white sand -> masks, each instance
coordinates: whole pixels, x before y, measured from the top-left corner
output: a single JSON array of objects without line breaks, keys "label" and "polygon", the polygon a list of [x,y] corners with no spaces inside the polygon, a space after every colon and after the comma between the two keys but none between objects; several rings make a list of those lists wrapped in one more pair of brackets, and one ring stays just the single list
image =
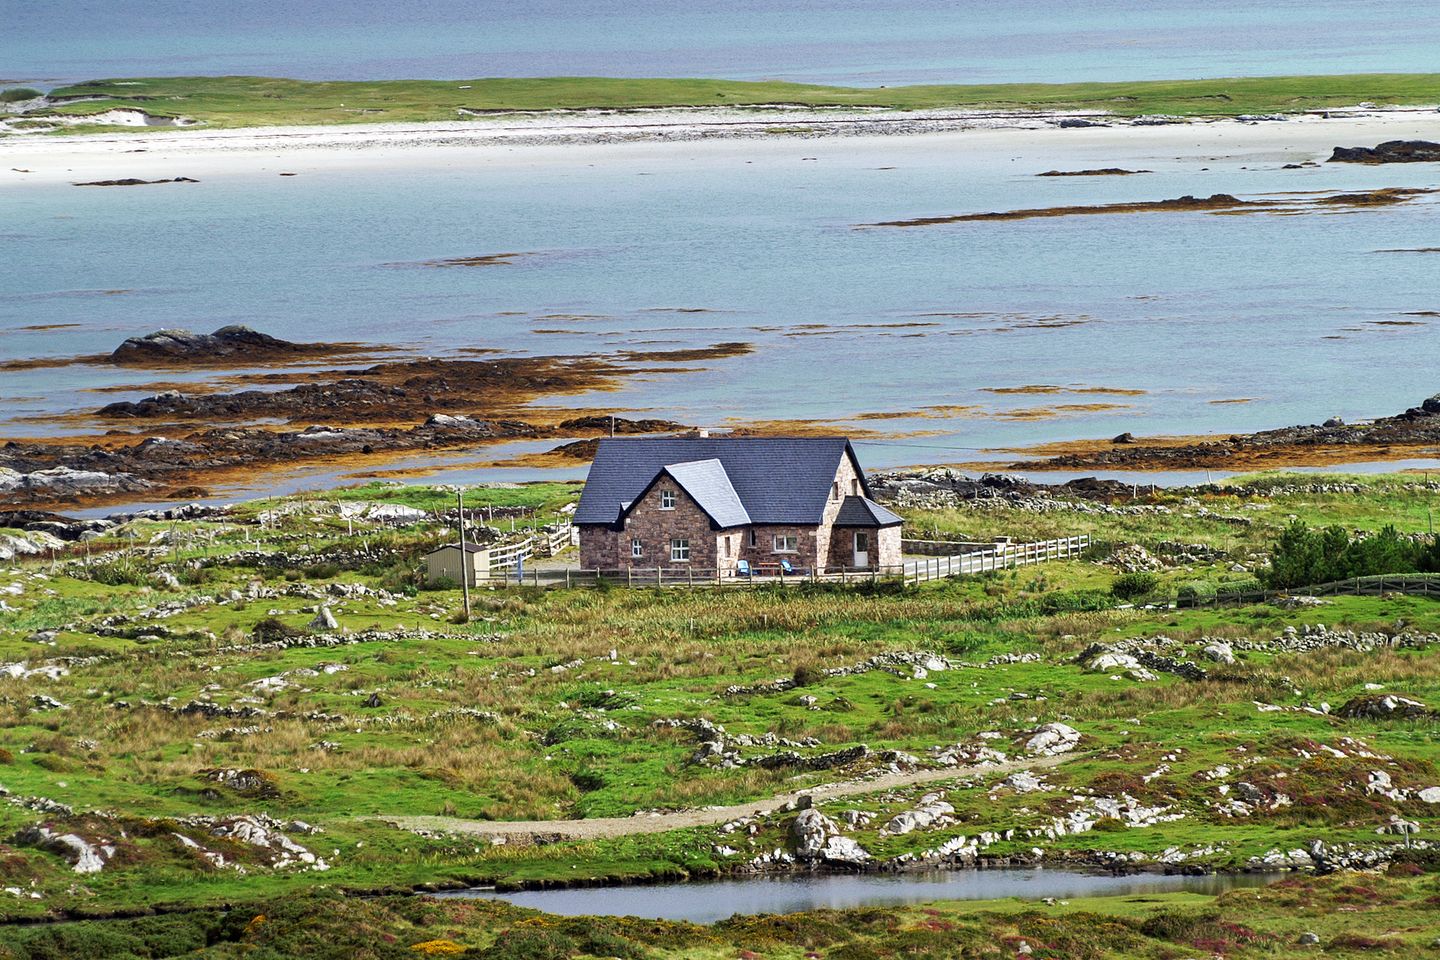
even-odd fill
[{"label": "white sand", "polygon": [[0,188],[102,179],[191,177],[199,179],[292,172],[301,175],[347,168],[388,169],[595,162],[621,157],[649,160],[766,159],[820,153],[881,159],[901,144],[946,153],[962,152],[972,159],[1025,157],[1061,168],[1140,165],[1147,161],[1250,160],[1259,163],[1323,161],[1335,145],[1370,145],[1390,139],[1440,139],[1440,114],[1434,107],[1413,109],[1335,111],[1262,121],[1209,120],[1165,125],[1140,125],[1118,120],[1106,126],[1060,128],[1057,115],[958,112],[667,110],[620,113],[603,112],[557,113],[440,123],[104,133],[81,136],[6,137],[0,140]]}]

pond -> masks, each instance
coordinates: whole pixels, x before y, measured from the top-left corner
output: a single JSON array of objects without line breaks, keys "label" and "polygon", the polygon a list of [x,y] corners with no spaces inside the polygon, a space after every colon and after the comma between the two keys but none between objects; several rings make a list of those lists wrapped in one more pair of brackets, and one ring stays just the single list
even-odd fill
[{"label": "pond", "polygon": [[1038,899],[1050,897],[1058,899],[1105,896],[1132,896],[1179,892],[1215,894],[1238,888],[1262,886],[1276,879],[1274,874],[1205,875],[1201,876],[1147,874],[1115,875],[1056,869],[1000,868],[899,874],[804,874],[709,881],[528,891],[502,893],[487,887],[437,893],[442,898],[493,898],[559,915],[633,916],[710,923],[738,914],[786,913],[819,909],[901,905],[945,900]]}]

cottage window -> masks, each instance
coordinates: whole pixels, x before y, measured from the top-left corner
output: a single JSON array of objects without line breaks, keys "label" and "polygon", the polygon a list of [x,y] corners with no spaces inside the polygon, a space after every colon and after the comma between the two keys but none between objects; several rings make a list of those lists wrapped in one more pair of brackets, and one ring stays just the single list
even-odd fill
[{"label": "cottage window", "polygon": [[631,546],[631,554],[632,558],[641,558],[643,555],[643,546],[642,541],[638,538],[633,538]]},{"label": "cottage window", "polygon": [[787,535],[775,535],[773,538],[773,548],[775,553],[793,553],[798,552],[798,535],[791,534]]},{"label": "cottage window", "polygon": [[675,509],[676,503],[676,496],[674,490],[662,490],[660,496],[660,509],[665,510],[671,510]]},{"label": "cottage window", "polygon": [[671,562],[689,562],[690,558],[690,547],[689,540],[684,538],[679,538],[670,540],[671,550]]},{"label": "cottage window", "polygon": [[757,547],[758,541],[758,537],[757,533],[753,528],[749,532],[749,546],[753,548]]},{"label": "cottage window", "polygon": [[831,499],[838,501],[841,497],[841,483],[837,480],[832,485]]},{"label": "cottage window", "polygon": [[860,496],[862,491],[861,488],[861,481],[857,478],[851,479],[851,491],[853,496]]},{"label": "cottage window", "polygon": [[729,559],[732,555],[732,542],[730,537],[728,536],[722,538],[724,543],[724,556]]}]

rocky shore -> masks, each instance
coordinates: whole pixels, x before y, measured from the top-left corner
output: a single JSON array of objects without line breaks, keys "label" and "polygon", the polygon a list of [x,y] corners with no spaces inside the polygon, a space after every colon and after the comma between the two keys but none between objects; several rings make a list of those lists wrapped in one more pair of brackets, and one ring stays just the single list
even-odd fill
[{"label": "rocky shore", "polygon": [[1032,459],[1011,463],[1006,468],[1016,470],[1088,469],[1175,470],[1205,468],[1238,469],[1291,466],[1304,463],[1353,461],[1429,455],[1429,447],[1440,443],[1440,394],[1398,414],[1352,425],[1334,417],[1319,424],[1289,426],[1260,432],[1178,442],[1150,441],[1124,433],[1110,441],[1071,444],[1047,459]]},{"label": "rocky shore", "polygon": [[[646,433],[685,430],[685,425],[662,419],[633,420],[526,406],[537,399],[613,389],[632,374],[683,373],[695,361],[741,355],[750,350],[747,344],[731,343],[700,349],[595,355],[483,359],[416,359],[391,361],[360,369],[243,374],[230,378],[257,388],[214,393],[168,390],[137,400],[120,401],[65,419],[94,427],[98,434],[81,439],[13,440],[0,447],[0,504],[28,507],[60,502],[78,504],[134,497],[193,499],[206,493],[197,486],[288,464],[368,458],[531,438],[595,438],[608,432]],[[127,340],[110,355],[110,362],[135,365],[204,367],[325,357],[351,345],[291,343],[244,327],[226,327],[206,336],[170,329]]]}]

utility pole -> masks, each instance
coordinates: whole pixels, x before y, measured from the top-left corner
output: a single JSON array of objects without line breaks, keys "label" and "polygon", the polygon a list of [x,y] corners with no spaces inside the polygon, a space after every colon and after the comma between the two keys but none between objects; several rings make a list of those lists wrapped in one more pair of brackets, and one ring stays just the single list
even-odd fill
[{"label": "utility pole", "polygon": [[463,489],[457,486],[457,499],[460,539],[460,560],[463,600],[465,620],[469,622],[471,615],[471,609],[469,589],[469,573],[470,565],[469,556],[466,546],[465,523],[463,500]]}]

